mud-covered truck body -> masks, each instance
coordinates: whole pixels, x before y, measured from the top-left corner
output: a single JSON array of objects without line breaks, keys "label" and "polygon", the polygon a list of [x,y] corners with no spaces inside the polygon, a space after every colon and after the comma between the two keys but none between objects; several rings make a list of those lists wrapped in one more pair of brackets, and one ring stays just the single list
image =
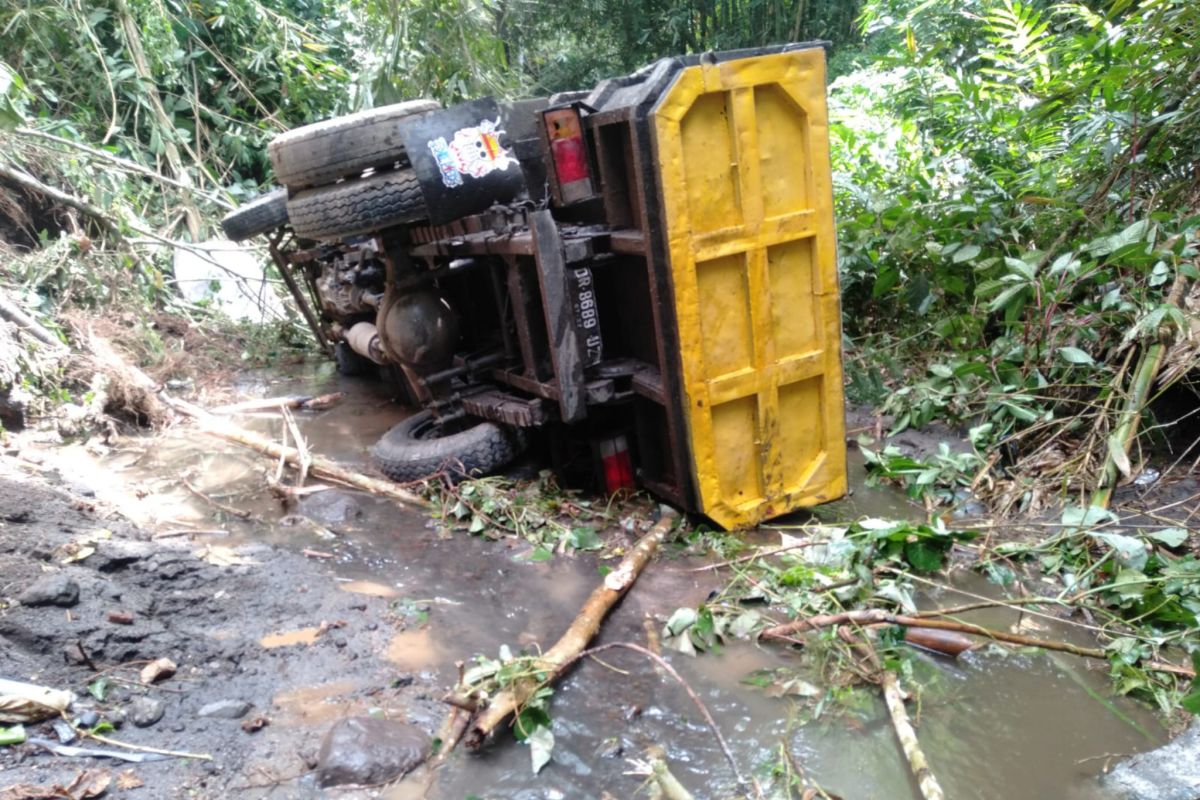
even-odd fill
[{"label": "mud-covered truck body", "polygon": [[818,44],[788,46],[666,59],[588,91],[505,104],[485,99],[445,108],[420,100],[293,130],[271,145],[272,163],[287,192],[261,204],[288,218],[284,226],[259,209],[252,225],[231,214],[237,234],[270,231],[271,249],[316,335],[346,373],[380,365],[400,382],[409,403],[423,409],[384,436],[373,450],[377,465],[393,479],[410,480],[441,471],[451,476],[495,470],[544,430],[558,464],[589,462],[607,490],[639,486],[732,530],[841,496],[846,488],[839,308],[825,98],[824,51]]}]

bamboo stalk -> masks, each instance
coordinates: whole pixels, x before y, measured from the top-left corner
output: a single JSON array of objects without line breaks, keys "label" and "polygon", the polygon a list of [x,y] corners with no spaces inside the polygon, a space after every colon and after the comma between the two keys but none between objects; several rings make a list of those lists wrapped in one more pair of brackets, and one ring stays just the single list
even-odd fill
[{"label": "bamboo stalk", "polygon": [[924,800],[944,800],[944,794],[939,782],[932,771],[909,718],[905,705],[906,694],[901,688],[895,673],[885,668],[872,643],[867,639],[858,637],[848,626],[839,623],[837,634],[854,649],[861,653],[870,666],[880,685],[893,727],[911,771]]},{"label": "bamboo stalk", "polygon": [[943,800],[944,794],[936,778],[929,765],[907,713],[904,702],[904,694],[899,686],[897,677],[891,670],[884,670],[882,674],[882,690],[893,726],[914,777],[925,800]]},{"label": "bamboo stalk", "polygon": [[[1108,508],[1114,491],[1121,475],[1130,473],[1129,453],[1136,437],[1141,416],[1147,404],[1150,391],[1160,371],[1167,345],[1160,336],[1142,351],[1133,375],[1129,394],[1118,418],[1118,422],[1109,440],[1118,442],[1120,456],[1114,452],[1110,443],[1104,467],[1090,502],[1093,507]],[[1178,307],[1186,280],[1180,272],[1176,277],[1166,300],[1167,305]]]}]

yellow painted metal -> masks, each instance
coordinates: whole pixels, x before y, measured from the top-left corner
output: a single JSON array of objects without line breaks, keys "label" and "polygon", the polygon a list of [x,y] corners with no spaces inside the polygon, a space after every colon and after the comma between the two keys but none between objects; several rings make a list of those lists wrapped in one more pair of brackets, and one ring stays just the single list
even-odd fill
[{"label": "yellow painted metal", "polygon": [[685,411],[701,511],[727,529],[745,528],[789,511],[841,497],[846,489],[840,312],[828,139],[823,50],[816,48],[686,67],[653,111],[654,140],[662,175],[662,202],[681,351]]}]

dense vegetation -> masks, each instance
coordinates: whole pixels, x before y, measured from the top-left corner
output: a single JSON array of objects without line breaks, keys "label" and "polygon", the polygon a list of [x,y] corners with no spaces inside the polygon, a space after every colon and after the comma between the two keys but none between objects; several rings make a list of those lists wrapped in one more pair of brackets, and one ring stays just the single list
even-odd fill
[{"label": "dense vegetation", "polygon": [[[8,129],[0,145],[6,238],[38,256],[9,270],[8,283],[48,309],[67,296],[75,303],[102,304],[117,296],[169,302],[169,266],[160,242],[206,238],[218,213],[270,182],[264,144],[279,130],[354,109],[427,94],[447,102],[482,93],[512,96],[578,87],[671,53],[822,37],[832,42],[830,99],[851,398],[885,407],[900,427],[941,419],[968,427],[980,452],[1000,453],[983,480],[1003,505],[1038,506],[1041,497],[1103,484],[1111,450],[1132,432],[1124,409],[1187,379],[1196,357],[1193,302],[1197,196],[1200,10],[1185,0],[1058,3],[1005,0],[876,0],[841,4],[823,0],[578,0],[550,5],[522,0],[198,0],[121,0],[85,5],[75,0],[13,0],[0,14],[0,119]],[[879,454],[879,466],[945,488],[980,469],[983,459],[905,466]],[[29,175],[86,203],[72,210],[19,187],[20,175]],[[1119,473],[1136,467],[1117,456]]]}]

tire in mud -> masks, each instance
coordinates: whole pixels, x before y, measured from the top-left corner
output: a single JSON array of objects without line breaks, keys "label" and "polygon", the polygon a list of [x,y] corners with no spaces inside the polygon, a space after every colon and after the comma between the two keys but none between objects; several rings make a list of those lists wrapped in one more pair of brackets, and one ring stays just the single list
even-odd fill
[{"label": "tire in mud", "polygon": [[268,154],[277,180],[294,191],[335,182],[342,177],[357,177],[367,168],[392,166],[404,152],[395,122],[405,117],[441,108],[437,101],[421,99],[375,108],[291,130],[275,138],[268,147]]},{"label": "tire in mud", "polygon": [[227,238],[233,241],[238,242],[272,231],[288,222],[287,191],[281,188],[262,195],[254,200],[241,206],[227,214],[221,221],[220,225]]},{"label": "tire in mud", "polygon": [[377,467],[391,479],[403,483],[423,479],[443,471],[453,481],[489,474],[517,457],[525,449],[525,438],[518,430],[487,421],[481,421],[462,430],[446,433],[430,411],[421,411],[392,428],[372,447],[372,457]]},{"label": "tire in mud", "polygon": [[358,376],[369,375],[375,366],[374,362],[355,351],[344,341],[338,341],[334,347],[334,358],[337,370],[343,376]]},{"label": "tire in mud", "polygon": [[295,193],[288,202],[288,216],[297,235],[304,238],[322,240],[339,239],[347,236],[377,231],[391,226],[424,220],[428,214],[417,178],[411,169],[401,169]]}]

